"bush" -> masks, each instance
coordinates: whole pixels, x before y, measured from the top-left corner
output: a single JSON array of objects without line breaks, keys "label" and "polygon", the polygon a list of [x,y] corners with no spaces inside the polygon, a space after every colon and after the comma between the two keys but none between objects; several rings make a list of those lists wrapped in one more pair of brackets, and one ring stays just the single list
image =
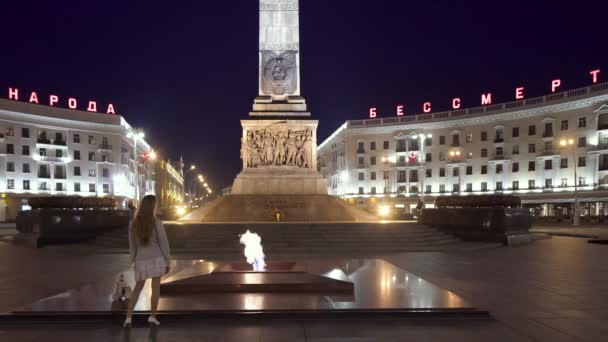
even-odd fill
[{"label": "bush", "polygon": [[34,209],[107,209],[116,207],[116,202],[114,198],[74,197],[34,197],[28,199],[28,204]]},{"label": "bush", "polygon": [[462,196],[442,197],[438,197],[435,202],[435,206],[438,208],[447,207],[521,207],[521,200],[519,197],[508,195],[484,195],[482,196]]}]

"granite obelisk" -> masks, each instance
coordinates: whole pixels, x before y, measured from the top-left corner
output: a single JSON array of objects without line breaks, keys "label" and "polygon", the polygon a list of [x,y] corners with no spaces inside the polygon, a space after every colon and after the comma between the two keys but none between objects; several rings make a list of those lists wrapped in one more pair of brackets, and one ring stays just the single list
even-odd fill
[{"label": "granite obelisk", "polygon": [[244,166],[235,180],[229,194],[209,203],[186,216],[181,220],[213,223],[232,222],[338,222],[375,221],[375,217],[352,206],[337,197],[328,195],[325,179],[317,172],[317,120],[312,120],[300,88],[299,0],[260,0],[259,47],[259,90],[248,118],[242,121],[241,157]]},{"label": "granite obelisk", "polygon": [[299,0],[260,0],[259,27],[259,91],[248,119],[240,121],[243,128],[241,157],[243,161],[243,169],[234,182],[231,193],[235,195],[298,195],[327,194],[326,183],[316,169],[317,129],[318,121],[309,119],[310,115],[300,88]]}]

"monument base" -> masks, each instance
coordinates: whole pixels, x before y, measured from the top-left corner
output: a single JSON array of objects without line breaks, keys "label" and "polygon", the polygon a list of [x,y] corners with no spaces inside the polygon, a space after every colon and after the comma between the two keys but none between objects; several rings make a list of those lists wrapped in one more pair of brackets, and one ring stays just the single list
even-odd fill
[{"label": "monument base", "polygon": [[234,182],[231,190],[231,194],[238,195],[327,195],[326,181],[319,173],[313,170],[290,167],[271,167],[260,169],[245,169],[238,175]]},{"label": "monument base", "polygon": [[289,222],[379,222],[378,218],[347,203],[336,197],[328,195],[229,195],[220,198],[192,212],[180,220],[181,222],[233,223],[243,222],[250,223]]}]

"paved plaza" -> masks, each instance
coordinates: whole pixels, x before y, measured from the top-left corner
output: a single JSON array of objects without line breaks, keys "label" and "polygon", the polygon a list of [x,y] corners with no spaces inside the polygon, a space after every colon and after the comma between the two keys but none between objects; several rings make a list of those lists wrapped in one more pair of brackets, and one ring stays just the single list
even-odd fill
[{"label": "paved plaza", "polygon": [[[477,251],[387,254],[384,259],[443,288],[450,290],[480,308],[490,311],[493,320],[430,319],[418,320],[291,320],[188,320],[165,319],[157,330],[140,325],[130,330],[121,329],[119,321],[102,321],[83,323],[48,324],[35,326],[2,324],[0,328],[0,340],[7,341],[297,341],[442,341],[599,341],[608,331],[604,323],[608,317],[608,266],[604,261],[608,256],[607,246],[589,244],[585,238],[555,237],[523,247],[482,249]],[[0,311],[6,312],[48,296],[111,276],[128,267],[128,258],[124,255],[75,255],[63,253],[56,249],[33,250],[0,242],[0,256],[4,261],[0,267]]]}]

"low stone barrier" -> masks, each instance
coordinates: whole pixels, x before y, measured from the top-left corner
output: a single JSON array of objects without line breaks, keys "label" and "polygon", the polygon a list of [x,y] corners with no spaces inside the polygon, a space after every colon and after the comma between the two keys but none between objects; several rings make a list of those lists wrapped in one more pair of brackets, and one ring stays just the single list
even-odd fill
[{"label": "low stone barrier", "polygon": [[500,242],[507,244],[511,244],[515,241],[521,239],[527,239],[529,232],[534,220],[528,209],[520,208],[492,207],[479,207],[467,208],[443,207],[445,208],[427,209],[423,209],[420,221],[423,224],[434,227],[453,234],[464,240],[477,241]]},{"label": "low stone barrier", "polygon": [[62,243],[80,242],[92,239],[104,232],[117,228],[128,226],[131,215],[131,210],[99,209],[66,209],[48,208],[46,209],[37,209],[29,211],[20,212],[16,220],[16,225],[18,233],[16,237],[16,242],[25,244],[36,247],[42,247],[47,244]]}]

